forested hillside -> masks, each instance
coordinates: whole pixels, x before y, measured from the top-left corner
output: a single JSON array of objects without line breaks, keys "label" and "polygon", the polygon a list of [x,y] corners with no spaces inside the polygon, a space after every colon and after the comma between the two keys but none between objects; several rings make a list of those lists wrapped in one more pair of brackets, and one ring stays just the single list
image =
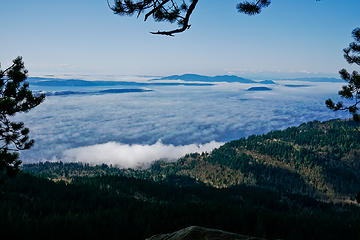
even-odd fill
[{"label": "forested hillside", "polygon": [[360,190],[360,129],[360,124],[353,121],[337,120],[324,122],[315,121],[278,131],[274,131],[267,134],[251,136],[227,143],[211,153],[195,154],[188,154],[174,163],[159,161],[153,164],[150,169],[144,170],[119,169],[105,165],[92,167],[88,165],[53,163],[43,163],[23,166],[25,171],[42,175],[50,179],[70,181],[72,177],[80,176],[123,175],[155,181],[167,181],[172,176],[187,176],[188,181],[199,182],[218,188],[225,188],[242,184],[261,187],[286,193],[292,193],[305,195],[324,200],[348,200],[352,201]]},{"label": "forested hillside", "polygon": [[270,239],[359,239],[360,207],[353,199],[360,190],[359,171],[360,173],[360,125],[352,121],[334,120],[326,122],[312,122],[258,136],[252,136],[227,143],[211,153],[189,154],[175,162],[158,161],[147,170],[120,169],[106,165],[94,166],[78,163],[53,163],[47,162],[23,166],[23,173],[14,179],[9,179],[0,186],[0,223],[5,235],[23,237],[30,233],[36,233],[40,237],[54,236],[62,240],[71,232],[73,237],[86,238],[115,237],[123,239],[144,239],[155,234],[170,232],[193,225],[215,228],[242,234]]},{"label": "forested hillside", "polygon": [[[189,226],[195,225],[224,230],[242,234],[270,239],[358,239],[359,233],[360,211],[358,207],[347,204],[336,204],[320,202],[305,196],[289,194],[280,194],[276,192],[255,187],[240,186],[223,189],[218,189],[200,184],[190,183],[185,177],[177,176],[169,177],[168,183],[157,183],[150,181],[119,176],[79,177],[72,179],[71,184],[63,181],[55,182],[44,178],[22,173],[15,178],[7,181],[0,186],[0,225],[2,237],[6,239],[24,239],[30,236],[37,236],[37,239],[144,239],[156,234],[170,232]],[[189,182],[183,186],[178,186],[178,182]]]},{"label": "forested hillside", "polygon": [[352,200],[360,190],[360,124],[352,121],[333,120],[325,122],[316,121],[303,124],[298,127],[293,127],[280,131],[274,131],[264,135],[252,136],[227,143],[209,154],[190,154],[173,163],[158,162],[151,167],[147,176],[153,179],[158,180],[172,174],[186,176],[218,188],[224,188],[240,184],[255,185],[283,192],[288,192],[306,195],[322,199]]}]

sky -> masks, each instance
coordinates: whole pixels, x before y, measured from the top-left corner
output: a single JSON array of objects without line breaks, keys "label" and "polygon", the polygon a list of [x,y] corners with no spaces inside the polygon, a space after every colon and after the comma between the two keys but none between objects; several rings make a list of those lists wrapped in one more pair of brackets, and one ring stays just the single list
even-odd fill
[{"label": "sky", "polygon": [[274,0],[270,7],[257,16],[249,16],[238,13],[235,6],[239,1],[209,0],[200,0],[190,20],[191,29],[174,37],[151,35],[150,31],[169,29],[176,27],[149,21],[144,23],[143,18],[117,16],[112,13],[105,0],[30,0],[0,0],[0,21],[1,25],[0,52],[0,62],[4,68],[17,56],[22,56],[31,76],[38,76],[48,74],[82,74],[155,75],[163,75],[187,73],[193,73],[213,75],[222,74],[232,74],[256,78],[292,76],[336,76],[339,69],[349,67],[343,58],[342,49],[352,41],[351,31],[360,24],[360,0],[324,0],[320,1],[310,0]]}]

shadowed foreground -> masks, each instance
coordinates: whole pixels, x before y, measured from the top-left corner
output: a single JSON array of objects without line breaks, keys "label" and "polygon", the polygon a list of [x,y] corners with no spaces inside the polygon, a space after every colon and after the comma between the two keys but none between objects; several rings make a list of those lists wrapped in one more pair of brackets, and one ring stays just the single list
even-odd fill
[{"label": "shadowed foreground", "polygon": [[146,239],[147,240],[262,240],[259,238],[246,236],[214,229],[207,228],[196,226],[191,226],[172,233],[156,235],[150,238]]}]

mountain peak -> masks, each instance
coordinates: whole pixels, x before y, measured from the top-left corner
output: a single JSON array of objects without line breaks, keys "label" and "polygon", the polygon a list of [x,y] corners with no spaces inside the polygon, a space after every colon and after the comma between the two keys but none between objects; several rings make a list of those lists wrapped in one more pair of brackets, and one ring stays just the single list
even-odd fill
[{"label": "mountain peak", "polygon": [[174,75],[163,77],[159,79],[153,79],[156,80],[176,80],[191,81],[195,81],[214,82],[231,82],[250,83],[256,83],[256,82],[250,79],[248,79],[233,75],[223,75],[213,76],[209,76],[194,74],[184,74],[182,75]]}]

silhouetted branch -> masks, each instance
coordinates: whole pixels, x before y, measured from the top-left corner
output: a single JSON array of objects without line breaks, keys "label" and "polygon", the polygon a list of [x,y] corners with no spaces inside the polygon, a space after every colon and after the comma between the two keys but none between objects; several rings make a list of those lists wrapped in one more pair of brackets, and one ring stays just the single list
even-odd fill
[{"label": "silhouetted branch", "polygon": [[[199,1],[200,0],[114,0],[114,5],[110,6],[109,0],[106,1],[110,9],[112,9],[115,14],[122,15],[126,15],[130,16],[134,14],[138,17],[143,13],[145,13],[144,20],[146,22],[151,15],[155,21],[167,21],[171,23],[175,22],[180,26],[175,30],[151,32],[152,34],[174,36],[174,34],[184,32],[192,26],[189,23],[191,14],[192,14]],[[237,5],[239,12],[251,15],[260,13],[261,9],[268,6],[271,1],[269,0],[253,0],[254,2],[243,1]]]},{"label": "silhouetted branch", "polygon": [[183,26],[180,28],[170,31],[166,31],[150,32],[153,34],[159,34],[164,35],[173,36],[173,34],[182,32],[190,28],[191,26],[190,24],[189,26],[189,21],[190,17],[198,2],[198,0],[193,0],[193,1],[188,10],[185,17],[183,22]]}]

